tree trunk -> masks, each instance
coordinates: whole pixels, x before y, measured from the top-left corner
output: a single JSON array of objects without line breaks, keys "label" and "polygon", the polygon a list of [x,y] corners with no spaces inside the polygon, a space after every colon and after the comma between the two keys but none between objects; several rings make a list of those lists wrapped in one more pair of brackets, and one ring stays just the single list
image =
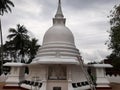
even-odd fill
[{"label": "tree trunk", "polygon": [[1,46],[0,52],[1,56],[0,59],[0,65],[1,63],[0,68],[0,76],[3,72],[3,40],[2,33],[1,22],[1,18],[0,21],[0,34]]}]

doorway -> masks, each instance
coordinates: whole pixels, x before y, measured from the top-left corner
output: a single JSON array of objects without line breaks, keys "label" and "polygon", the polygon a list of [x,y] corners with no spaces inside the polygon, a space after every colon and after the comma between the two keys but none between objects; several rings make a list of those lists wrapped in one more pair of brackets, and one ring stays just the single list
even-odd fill
[{"label": "doorway", "polygon": [[53,87],[53,90],[61,90],[61,87]]}]

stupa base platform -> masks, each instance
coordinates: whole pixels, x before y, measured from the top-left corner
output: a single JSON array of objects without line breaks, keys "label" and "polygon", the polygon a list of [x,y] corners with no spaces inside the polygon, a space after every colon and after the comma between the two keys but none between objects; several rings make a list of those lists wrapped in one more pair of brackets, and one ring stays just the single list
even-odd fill
[{"label": "stupa base platform", "polygon": [[[4,90],[4,89],[7,90],[5,89],[10,90],[8,89],[13,90],[31,90],[20,86],[5,86],[7,85],[3,86],[3,89]],[[111,87],[96,87],[96,90],[113,90],[113,88]],[[88,89],[86,90],[90,90],[92,89]]]}]

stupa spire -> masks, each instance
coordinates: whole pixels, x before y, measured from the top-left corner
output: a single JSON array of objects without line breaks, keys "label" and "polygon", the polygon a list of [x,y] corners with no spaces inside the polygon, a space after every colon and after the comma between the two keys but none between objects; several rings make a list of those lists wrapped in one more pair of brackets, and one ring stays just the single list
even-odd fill
[{"label": "stupa spire", "polygon": [[57,11],[55,17],[58,18],[63,18],[64,17],[62,12],[61,5],[61,0],[58,1],[58,6]]},{"label": "stupa spire", "polygon": [[65,23],[66,19],[64,17],[61,6],[61,0],[58,0],[58,5],[56,15],[55,13],[55,18],[53,18],[53,25],[56,24],[60,24],[65,25]]}]

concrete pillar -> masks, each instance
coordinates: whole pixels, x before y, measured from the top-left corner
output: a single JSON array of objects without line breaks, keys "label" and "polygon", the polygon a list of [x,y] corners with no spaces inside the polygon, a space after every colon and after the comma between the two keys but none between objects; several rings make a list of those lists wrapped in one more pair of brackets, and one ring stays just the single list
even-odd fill
[{"label": "concrete pillar", "polygon": [[[111,68],[112,66],[109,64],[93,64],[88,66],[93,68],[92,69],[96,69],[94,70],[96,71],[91,73],[96,73],[96,86],[97,90],[107,90],[111,89],[110,83],[105,76],[106,74],[105,75],[105,70],[103,69],[107,68]],[[91,70],[91,71],[92,71],[93,70]]]},{"label": "concrete pillar", "polygon": [[16,63],[10,62],[12,63],[5,63],[4,66],[10,66],[11,68],[10,74],[8,76],[6,80],[6,85],[3,87],[19,87],[19,83],[25,79],[24,74],[25,76],[25,64],[21,63]]}]

